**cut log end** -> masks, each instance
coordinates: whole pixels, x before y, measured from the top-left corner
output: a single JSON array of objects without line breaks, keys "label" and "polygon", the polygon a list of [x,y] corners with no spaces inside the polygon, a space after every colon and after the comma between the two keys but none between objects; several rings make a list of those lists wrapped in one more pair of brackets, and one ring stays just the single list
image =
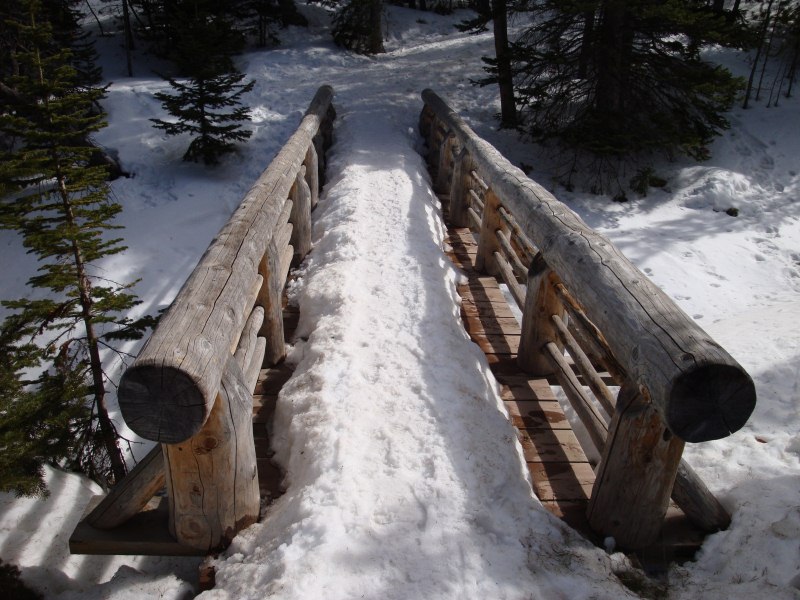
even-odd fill
[{"label": "cut log end", "polygon": [[180,443],[198,432],[207,418],[211,407],[206,404],[202,391],[194,380],[178,369],[171,367],[156,367],[149,365],[134,365],[123,374],[119,389],[119,405],[126,424],[137,434],[146,439],[171,444]]},{"label": "cut log end", "polygon": [[743,427],[754,410],[756,402],[756,393],[754,383],[748,374],[738,366],[730,365],[711,364],[701,366],[685,373],[674,382],[665,419],[671,431],[685,441],[694,443],[724,438]]}]

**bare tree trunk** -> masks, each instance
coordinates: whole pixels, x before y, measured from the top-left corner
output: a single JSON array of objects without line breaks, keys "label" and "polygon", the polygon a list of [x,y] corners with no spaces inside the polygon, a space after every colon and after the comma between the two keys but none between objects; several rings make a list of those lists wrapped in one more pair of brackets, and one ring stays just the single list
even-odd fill
[{"label": "bare tree trunk", "polygon": [[122,0],[125,48],[127,72],[129,77],[133,77],[132,61],[132,57],[131,55],[134,48],[134,43],[130,19],[129,4],[129,0]]},{"label": "bare tree trunk", "polygon": [[382,0],[370,0],[369,10],[370,30],[370,34],[368,44],[368,53],[373,54],[383,53],[385,50],[383,45],[382,28],[382,17],[383,7]]},{"label": "bare tree trunk", "polygon": [[497,64],[498,81],[501,105],[501,126],[511,128],[517,126],[517,118],[513,86],[513,77],[508,37],[506,0],[493,0],[493,24],[494,40]]},{"label": "bare tree trunk", "polygon": [[[120,481],[128,471],[119,446],[117,433],[108,413],[105,397],[105,384],[97,336],[93,323],[93,301],[91,296],[92,284],[86,272],[86,266],[80,246],[74,239],[72,243],[74,265],[76,269],[78,291],[82,317],[85,327],[92,379],[92,389],[102,442],[110,461],[114,482]],[[68,224],[74,226],[75,220],[64,176],[59,174],[57,178],[63,208]]]},{"label": "bare tree trunk", "polygon": [[629,52],[631,40],[629,33],[625,31],[626,9],[625,0],[606,0],[603,4],[603,9],[598,34],[598,41],[596,53],[596,61],[598,73],[595,97],[595,107],[601,114],[618,115],[624,110],[624,98],[628,73],[626,58]]},{"label": "bare tree trunk", "polygon": [[584,28],[581,43],[581,48],[579,58],[578,73],[578,77],[583,79],[587,76],[589,63],[592,55],[593,48],[595,47],[594,40],[595,12],[592,10],[587,10],[584,14]]},{"label": "bare tree trunk", "polygon": [[766,37],[767,32],[771,16],[771,10],[774,0],[769,0],[767,7],[763,25],[759,37],[759,41],[756,53],[751,70],[746,89],[742,108],[746,110],[749,106],[749,102],[752,92],[753,84]]}]

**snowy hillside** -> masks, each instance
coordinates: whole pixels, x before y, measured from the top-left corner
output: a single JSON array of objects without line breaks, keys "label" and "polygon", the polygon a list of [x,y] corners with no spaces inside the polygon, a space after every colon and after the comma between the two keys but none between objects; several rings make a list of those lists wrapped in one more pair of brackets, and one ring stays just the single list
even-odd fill
[{"label": "snowy hillside", "polygon": [[[455,286],[458,275],[443,256],[441,215],[425,174],[417,126],[422,88],[432,87],[478,132],[516,163],[536,164],[535,152],[509,132],[496,132],[497,90],[469,84],[482,75],[480,57],[491,53],[492,35],[460,35],[451,25],[462,19],[390,7],[386,54],[370,59],[342,52],[330,42],[324,10],[303,5],[312,28],[285,31],[280,48],[241,56],[240,66],[257,84],[246,100],[253,110],[252,139],[214,170],[180,161],[186,140],[164,138],[147,120],[165,116],[152,95],[166,84],[143,66],[127,79],[117,39],[102,39],[110,125],[98,135],[98,142],[116,151],[132,177],[113,182],[128,250],[100,265],[120,281],[142,278],[136,288],[144,313],[166,308],[212,238],[297,124],[318,86],[331,83],[338,115],[326,189],[315,215],[314,249],[290,293],[301,309],[300,337],[289,352],[298,369],[279,400],[275,433],[277,457],[288,470],[288,489],[263,522],[247,529],[217,561],[217,587],[203,598],[621,598],[632,595],[613,574],[627,568],[623,557],[591,547],[542,509],[531,493],[513,432],[500,411],[496,387],[482,353],[470,342],[459,322]],[[695,562],[674,567],[669,575],[669,598],[795,598],[800,596],[800,254],[800,104],[795,97],[778,108],[734,109],[731,130],[713,144],[711,161],[664,163],[655,170],[668,180],[667,188],[619,205],[606,198],[552,188],[554,194],[615,243],[753,375],[759,398],[755,413],[743,430],[724,440],[687,447],[685,457],[734,516],[730,530],[710,536]],[[50,598],[180,598],[191,596],[199,560],[135,557],[70,557],[65,543],[91,494],[100,491],[84,478],[50,471],[51,499],[42,501],[0,496],[0,559],[20,565],[24,580]],[[17,297],[35,268],[12,235],[0,233],[3,263],[0,298]],[[748,70],[745,55],[714,56],[738,72]],[[531,175],[550,188],[550,176],[534,168]],[[108,369],[117,377],[123,366],[115,362]]]}]

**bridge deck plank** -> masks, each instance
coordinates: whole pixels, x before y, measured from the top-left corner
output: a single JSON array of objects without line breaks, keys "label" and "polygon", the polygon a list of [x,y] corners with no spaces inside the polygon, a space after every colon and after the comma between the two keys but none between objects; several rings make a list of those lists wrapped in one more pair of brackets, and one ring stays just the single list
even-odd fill
[{"label": "bridge deck plank", "polygon": [[446,241],[446,248],[452,261],[466,276],[467,282],[457,288],[462,298],[461,315],[466,329],[471,338],[484,352],[491,368],[501,386],[501,397],[516,428],[531,477],[533,490],[548,510],[579,531],[589,534],[585,513],[594,480],[594,472],[547,380],[543,378],[532,378],[520,370],[516,362],[520,336],[520,327],[496,279],[479,274],[474,268],[477,245],[470,229],[450,227]]}]

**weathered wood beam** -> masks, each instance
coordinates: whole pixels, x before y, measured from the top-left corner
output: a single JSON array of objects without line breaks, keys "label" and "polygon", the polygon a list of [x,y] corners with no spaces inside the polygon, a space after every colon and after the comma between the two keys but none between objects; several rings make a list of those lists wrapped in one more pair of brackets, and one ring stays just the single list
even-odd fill
[{"label": "weathered wood beam", "polygon": [[252,391],[247,389],[243,374],[235,359],[230,354],[222,378],[218,398],[208,418],[198,433],[180,444],[164,444],[166,483],[170,505],[169,531],[181,545],[208,551],[224,548],[238,532],[258,519],[260,502],[252,424]]},{"label": "weathered wood beam", "polygon": [[617,409],[609,427],[609,434],[597,472],[587,513],[589,523],[593,530],[604,536],[613,536],[619,547],[627,549],[641,549],[655,541],[661,530],[681,458],[684,442],[668,430],[653,405],[642,396],[633,384],[622,388],[617,403]]},{"label": "weathered wood beam", "polygon": [[120,525],[136,515],[165,485],[164,462],[161,445],[157,443],[118,484],[114,486],[92,511],[83,519],[86,523],[98,529],[111,529]]},{"label": "weathered wood beam", "polygon": [[552,315],[562,315],[564,310],[563,306],[554,292],[553,285],[558,279],[556,275],[545,263],[540,254],[533,261],[529,270],[526,295],[523,311],[520,342],[517,363],[522,370],[533,375],[542,376],[551,374],[554,366],[544,352],[545,343],[559,341],[558,334],[552,319]]},{"label": "weathered wood beam", "polygon": [[465,150],[459,148],[459,152],[454,160],[453,169],[449,194],[449,219],[453,226],[458,227],[469,227],[467,211],[468,205],[467,195],[469,190],[468,181],[470,167],[469,162],[469,157]]},{"label": "weathered wood beam", "polygon": [[430,89],[421,93],[425,103],[458,139],[476,165],[476,169],[518,222],[522,230],[541,251],[550,267],[555,270],[572,293],[580,299],[588,316],[606,335],[613,354],[624,366],[629,376],[650,399],[673,433],[686,441],[697,442],[725,437],[743,426],[755,407],[756,395],[752,379],[738,363],[604,237],[587,226],[576,214],[509,162],[491,145],[477,136],[461,118]]}]

